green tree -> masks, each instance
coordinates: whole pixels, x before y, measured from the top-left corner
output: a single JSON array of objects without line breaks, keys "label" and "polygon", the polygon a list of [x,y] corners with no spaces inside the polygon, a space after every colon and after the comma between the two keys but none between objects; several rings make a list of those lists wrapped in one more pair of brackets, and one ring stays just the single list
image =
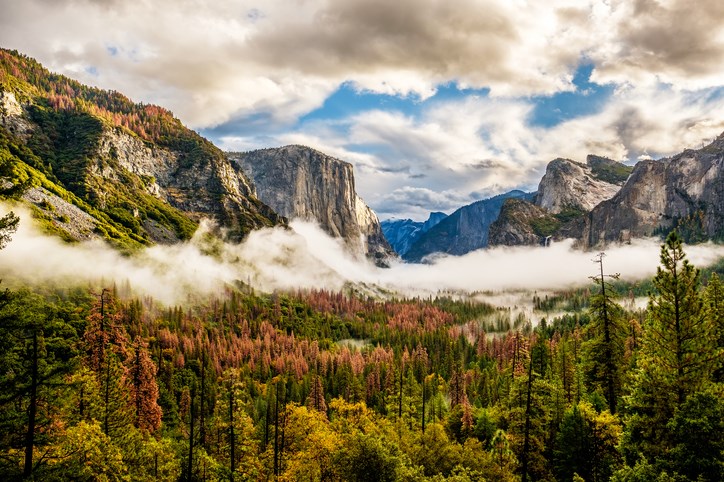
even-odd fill
[{"label": "green tree", "polygon": [[43,461],[35,459],[38,446],[48,447],[54,443],[53,421],[60,406],[56,399],[59,387],[63,386],[63,376],[71,371],[75,354],[73,342],[77,335],[74,328],[58,316],[57,312],[40,297],[28,292],[11,292],[6,290],[0,294],[0,424],[3,428],[0,438],[0,446],[6,448],[22,448],[23,458],[23,477],[30,477]]},{"label": "green tree", "polygon": [[13,233],[17,230],[19,223],[19,218],[14,214],[15,213],[11,211],[0,218],[0,249],[4,248],[11,239]]},{"label": "green tree", "polygon": [[554,453],[554,464],[558,480],[571,480],[576,473],[588,482],[607,481],[620,463],[620,457],[617,448],[622,432],[622,428],[618,419],[607,411],[597,413],[593,406],[586,402],[582,402],[566,410],[556,438]]},{"label": "green tree", "polygon": [[668,424],[690,395],[699,390],[710,381],[713,369],[722,355],[716,350],[714,325],[707,316],[699,289],[699,271],[690,264],[685,255],[681,241],[674,230],[668,237],[661,250],[661,264],[653,281],[656,293],[650,295],[646,324],[631,394],[627,399],[628,413],[624,446],[629,464],[642,456],[654,463],[663,462],[668,456],[673,443]]},{"label": "green tree", "polygon": [[714,380],[720,383],[724,382],[724,363],[720,352],[724,351],[724,288],[716,272],[710,275],[705,293],[705,301],[707,312],[706,316],[713,325],[716,343],[716,348],[720,354],[718,363],[714,367]]},{"label": "green tree", "polygon": [[587,328],[589,338],[583,345],[584,368],[587,383],[590,390],[599,390],[605,396],[610,412],[615,414],[621,391],[622,364],[624,353],[625,334],[623,330],[623,309],[613,300],[614,292],[605,280],[606,277],[618,278],[618,274],[612,275],[604,275],[603,262],[604,253],[600,253],[596,260],[600,267],[600,274],[592,277],[600,289],[599,293],[591,298],[589,311],[590,315],[590,322]]},{"label": "green tree", "polygon": [[695,480],[712,482],[724,480],[724,387],[720,384],[712,384],[705,389],[690,395],[667,426],[671,431],[673,439],[673,446],[670,456],[670,471],[685,475],[690,480]]}]

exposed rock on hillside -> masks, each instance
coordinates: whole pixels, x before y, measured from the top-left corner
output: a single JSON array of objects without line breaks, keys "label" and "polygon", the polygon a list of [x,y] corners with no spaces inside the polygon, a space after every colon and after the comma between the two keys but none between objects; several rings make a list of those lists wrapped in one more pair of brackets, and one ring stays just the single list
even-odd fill
[{"label": "exposed rock on hillside", "polygon": [[[121,94],[88,87],[65,77],[52,74],[35,61],[17,53],[0,49],[0,153],[13,167],[18,179],[7,179],[13,183],[29,178],[45,188],[45,196],[56,196],[70,202],[95,220],[94,234],[128,247],[155,242],[171,242],[190,237],[201,217],[214,219],[232,238],[239,239],[251,230],[285,222],[271,208],[257,199],[248,180],[234,168],[219,149],[186,127],[168,111],[156,106],[135,104]],[[47,222],[70,237],[89,231],[86,225],[71,226],[52,218]]]},{"label": "exposed rock on hillside", "polygon": [[552,235],[560,226],[560,222],[556,217],[546,210],[522,199],[507,199],[503,205],[498,219],[491,224],[489,232],[489,246],[496,246],[545,245]]},{"label": "exposed rock on hillside", "polygon": [[639,162],[625,184],[615,196],[597,206],[590,215],[583,239],[585,247],[593,247],[614,241],[627,241],[631,238],[649,236],[657,232],[665,232],[676,227],[688,242],[724,238],[724,180],[722,176],[722,165],[724,161],[724,133],[711,144],[699,150],[688,149],[673,157],[660,160],[648,160]]},{"label": "exposed rock on hillside", "polygon": [[332,236],[343,238],[352,249],[380,261],[394,253],[384,237],[377,216],[356,193],[353,169],[353,165],[304,146],[293,145],[279,148],[264,149],[245,153],[227,153],[228,157],[252,179],[260,199],[288,219],[298,218],[315,221]]},{"label": "exposed rock on hillside", "polygon": [[621,187],[622,181],[612,175],[606,175],[618,171],[629,172],[630,168],[612,160],[596,156],[588,156],[588,164],[586,165],[567,159],[558,158],[550,162],[547,167],[546,173],[539,183],[535,204],[555,214],[567,209],[577,209],[588,212],[601,202],[614,196]]}]

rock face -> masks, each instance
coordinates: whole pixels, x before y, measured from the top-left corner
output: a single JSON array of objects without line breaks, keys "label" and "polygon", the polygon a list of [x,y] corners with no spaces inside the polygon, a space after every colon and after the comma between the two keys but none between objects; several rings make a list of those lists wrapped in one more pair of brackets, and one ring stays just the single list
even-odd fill
[{"label": "rock face", "polygon": [[652,235],[658,231],[664,232],[676,227],[690,241],[724,238],[724,180],[722,176],[722,165],[724,161],[724,133],[711,144],[699,150],[688,149],[673,157],[656,161],[648,160],[639,162],[625,184],[615,196],[594,208],[589,217],[583,239],[584,247],[596,247],[614,241],[627,241],[632,238]]},{"label": "rock face", "polygon": [[545,175],[540,181],[534,204],[519,200],[506,201],[499,218],[490,228],[490,245],[546,245],[552,240],[559,240],[567,238],[581,239],[585,230],[587,214],[597,205],[615,195],[631,172],[632,168],[607,158],[589,155],[585,165],[568,159],[557,158],[548,164]]},{"label": "rock face", "polygon": [[293,145],[279,148],[265,149],[244,153],[227,153],[227,157],[249,176],[253,182],[260,199],[282,215],[290,219],[297,218],[318,222],[322,228],[332,236],[343,238],[352,249],[380,261],[393,253],[382,232],[377,216],[356,193],[353,169],[352,165],[305,146]]},{"label": "rock face", "polygon": [[589,156],[586,165],[571,160],[559,158],[552,161],[547,166],[546,173],[540,182],[534,204],[556,214],[566,209],[575,209],[588,212],[601,202],[614,196],[624,183],[612,177],[602,178],[599,173],[615,170],[619,165],[626,171],[626,167],[612,160],[594,156]]},{"label": "rock face", "polygon": [[[192,219],[197,221],[205,217],[217,220],[223,227],[238,230],[241,237],[250,230],[279,223],[282,219],[270,207],[257,199],[252,183],[222,155],[213,156],[190,163],[185,153],[148,145],[139,139],[118,129],[105,129],[101,135],[97,149],[98,158],[115,160],[119,167],[140,177],[147,192],[182,211]],[[100,175],[111,178],[115,177],[112,168],[105,171],[99,163],[94,170]]]},{"label": "rock face", "polygon": [[[172,242],[190,237],[201,219],[208,218],[217,222],[232,239],[240,239],[253,229],[285,223],[271,208],[257,199],[247,178],[233,166],[219,149],[185,126],[168,111],[160,107],[134,103],[120,93],[91,88],[61,75],[53,75],[31,58],[0,48],[0,154],[12,164],[20,166],[35,182],[47,188],[41,198],[25,200],[35,204],[41,203],[50,208],[63,205],[48,197],[57,196],[68,201],[96,220],[91,235],[108,239],[127,247],[156,242]],[[71,238],[79,238],[73,233],[88,232],[87,219],[69,210],[61,217],[71,222],[53,221],[53,225]],[[77,218],[79,226],[69,226]]]},{"label": "rock face", "polygon": [[545,245],[549,235],[545,235],[536,228],[542,220],[555,223],[555,217],[543,208],[521,199],[507,199],[503,205],[498,219],[491,224],[489,232],[489,246]]},{"label": "rock face", "polygon": [[510,198],[516,198],[532,200],[533,194],[516,190],[462,207],[440,222],[417,240],[403,258],[409,261],[419,262],[426,256],[438,252],[459,255],[488,246],[488,233],[490,225],[497,219],[504,201]]},{"label": "rock face", "polygon": [[395,219],[382,221],[381,226],[383,232],[386,238],[392,247],[400,256],[404,256],[410,249],[417,239],[448,216],[441,212],[431,212],[429,218],[424,222],[417,222],[410,219]]}]

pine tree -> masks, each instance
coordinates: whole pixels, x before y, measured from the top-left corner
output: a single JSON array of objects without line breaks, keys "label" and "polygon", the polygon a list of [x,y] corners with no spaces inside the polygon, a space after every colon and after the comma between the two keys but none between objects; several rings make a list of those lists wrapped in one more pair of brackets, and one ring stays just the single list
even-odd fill
[{"label": "pine tree", "polygon": [[[47,446],[52,442],[54,417],[58,416],[60,405],[54,398],[54,387],[62,385],[62,377],[72,370],[75,353],[72,341],[76,334],[72,326],[63,320],[54,309],[38,296],[27,292],[10,292],[6,290],[0,293],[0,425],[3,429],[0,438],[0,447],[23,447],[23,477],[33,477],[38,464],[33,460],[37,446]],[[13,474],[14,468],[2,468],[5,463],[16,455],[0,454],[0,473]]]},{"label": "pine tree", "polygon": [[604,253],[600,253],[596,260],[600,267],[600,273],[592,278],[600,288],[600,292],[591,298],[591,304],[589,312],[591,316],[591,321],[587,328],[590,338],[584,344],[582,348],[584,355],[585,376],[590,388],[600,390],[605,396],[610,412],[615,415],[621,390],[622,362],[624,353],[623,310],[613,299],[614,292],[605,280],[606,277],[618,278],[618,274],[610,275],[604,275],[603,262]]},{"label": "pine tree", "polygon": [[671,232],[661,250],[661,264],[653,281],[656,293],[650,295],[647,319],[631,395],[627,398],[628,412],[625,449],[629,464],[644,455],[649,461],[664,461],[672,448],[671,434],[667,426],[679,408],[685,403],[688,396],[698,391],[710,381],[713,369],[719,355],[715,349],[713,324],[706,315],[702,298],[699,292],[699,271],[690,264],[686,257],[676,232]]},{"label": "pine tree", "polygon": [[709,279],[705,293],[706,315],[713,327],[716,344],[716,348],[718,356],[714,366],[714,380],[720,383],[724,382],[724,360],[722,360],[724,349],[724,287],[716,273],[712,273]]},{"label": "pine tree", "polygon": [[327,405],[325,400],[324,393],[321,380],[319,376],[315,375],[313,378],[309,395],[307,399],[307,406],[318,411],[322,413],[327,413]]},{"label": "pine tree", "polygon": [[13,233],[17,230],[19,223],[19,219],[15,214],[11,211],[7,213],[7,214],[0,218],[0,249],[4,248],[11,239]]}]

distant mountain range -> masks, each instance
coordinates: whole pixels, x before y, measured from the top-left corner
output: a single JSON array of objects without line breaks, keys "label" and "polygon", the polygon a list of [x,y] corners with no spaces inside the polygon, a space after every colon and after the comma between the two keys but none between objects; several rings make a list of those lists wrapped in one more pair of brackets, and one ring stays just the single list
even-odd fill
[{"label": "distant mountain range", "polygon": [[464,206],[452,213],[420,236],[403,256],[406,261],[418,262],[434,253],[443,253],[455,255],[459,255],[488,246],[488,234],[490,225],[497,219],[503,204],[506,200],[512,198],[533,199],[534,193],[526,193],[522,191],[516,190]]},{"label": "distant mountain range", "polygon": [[231,239],[240,240],[256,228],[286,225],[291,217],[316,221],[329,235],[344,239],[351,252],[366,255],[382,266],[395,251],[406,261],[418,262],[435,253],[457,255],[494,245],[537,245],[564,238],[575,238],[582,248],[600,247],[638,237],[664,234],[676,227],[687,242],[724,239],[723,135],[701,150],[688,149],[668,159],[640,161],[634,168],[599,156],[588,156],[585,164],[566,159],[551,160],[536,192],[513,191],[461,207],[449,216],[435,211],[425,223],[408,220],[380,221],[355,191],[352,165],[305,146],[291,146],[240,153],[224,153],[160,107],[135,103],[119,93],[87,87],[71,79],[51,73],[35,61],[17,52],[0,49],[0,175],[6,184],[29,186],[22,197],[45,230],[70,241],[101,237],[126,250],[155,243],[171,243],[190,238],[203,218],[213,219]]},{"label": "distant mountain range", "polygon": [[440,212],[432,212],[426,221],[422,222],[414,221],[410,219],[394,219],[386,220],[381,223],[382,229],[384,234],[397,254],[404,257],[418,239],[441,221],[447,217],[447,214]]}]

